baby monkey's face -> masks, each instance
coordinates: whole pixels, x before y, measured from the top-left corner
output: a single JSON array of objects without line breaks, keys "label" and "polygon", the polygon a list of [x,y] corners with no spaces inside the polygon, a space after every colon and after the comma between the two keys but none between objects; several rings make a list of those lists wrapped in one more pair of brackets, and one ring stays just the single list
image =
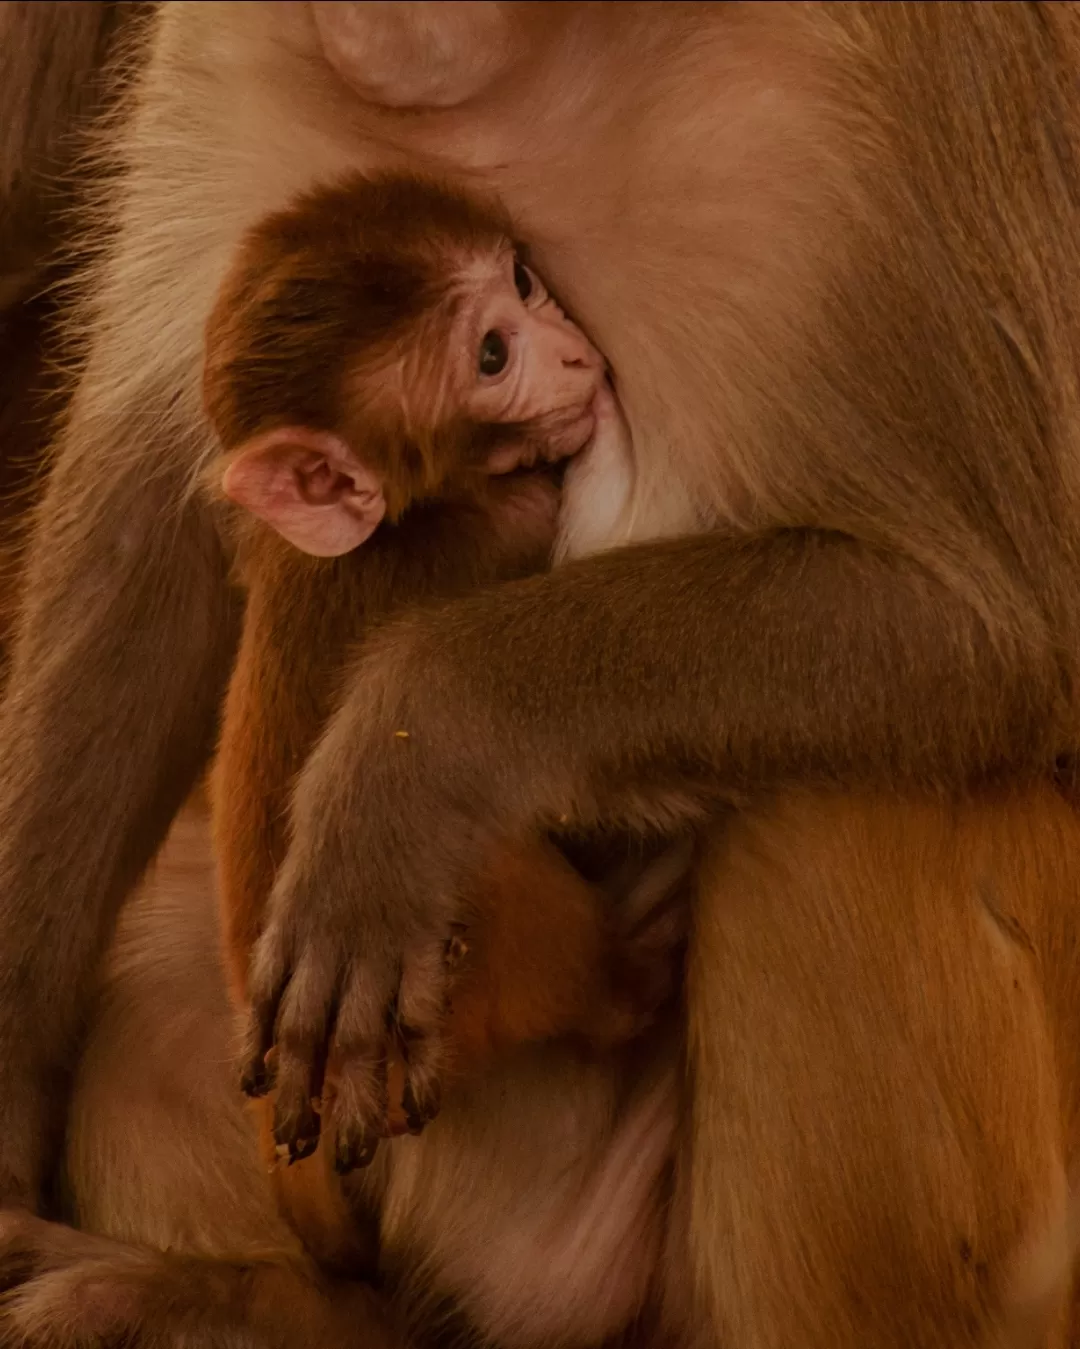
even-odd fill
[{"label": "baby monkey's face", "polygon": [[457,310],[451,333],[452,384],[458,392],[458,410],[466,420],[521,429],[490,453],[485,467],[492,473],[503,473],[541,461],[553,462],[574,455],[590,442],[596,425],[596,399],[605,379],[605,362],[599,352],[565,314],[537,276],[508,243],[495,254],[474,259],[460,272]]},{"label": "baby monkey's face", "polygon": [[[504,516],[535,532],[538,518],[553,522],[554,474],[546,468],[578,455],[615,424],[614,399],[602,357],[501,234],[477,240],[478,230],[436,255],[427,243],[412,258],[392,230],[383,258],[361,230],[334,252],[335,232],[321,228],[305,248],[288,250],[267,285],[261,310],[298,348],[301,379],[279,356],[285,338],[275,332],[254,361],[242,341],[214,361],[211,385],[230,391],[238,373],[256,372],[259,395],[272,404],[266,427],[230,449],[221,484],[225,495],[266,522],[297,547],[316,556],[338,556],[363,543],[388,514],[395,519],[415,500],[466,494],[505,505]],[[252,308],[249,286],[224,311],[229,333],[248,331],[234,317]],[[343,339],[355,311],[356,339],[351,348]],[[535,468],[527,483],[504,475]],[[539,504],[527,520],[520,506],[533,498]],[[324,309],[331,340],[318,328]],[[380,332],[380,307],[391,314]],[[340,411],[327,426],[326,407]],[[407,316],[392,312],[399,301]]]}]

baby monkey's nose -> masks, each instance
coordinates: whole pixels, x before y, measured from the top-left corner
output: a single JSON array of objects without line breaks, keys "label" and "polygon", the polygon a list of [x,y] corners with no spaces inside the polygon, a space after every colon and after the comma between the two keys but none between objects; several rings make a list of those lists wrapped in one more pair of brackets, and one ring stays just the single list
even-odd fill
[{"label": "baby monkey's nose", "polygon": [[549,349],[553,357],[557,358],[564,369],[586,371],[602,365],[600,356],[583,332],[561,310],[557,310],[550,324],[549,331],[551,342]]},{"label": "baby monkey's nose", "polygon": [[567,369],[586,370],[596,367],[599,363],[598,355],[584,336],[578,331],[565,331],[559,354],[562,366]]}]

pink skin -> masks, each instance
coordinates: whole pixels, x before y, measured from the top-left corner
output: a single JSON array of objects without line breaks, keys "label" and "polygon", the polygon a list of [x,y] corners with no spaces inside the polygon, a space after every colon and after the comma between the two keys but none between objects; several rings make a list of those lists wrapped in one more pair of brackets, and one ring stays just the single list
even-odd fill
[{"label": "pink skin", "polygon": [[341,437],[306,427],[281,427],[253,438],[242,447],[223,475],[222,488],[225,496],[268,523],[290,543],[310,555],[324,557],[343,555],[367,540],[386,514],[381,482],[357,457]]},{"label": "pink skin", "polygon": [[[507,249],[478,287],[478,304],[469,318],[470,332],[462,350],[478,353],[485,336],[495,332],[505,342],[508,356],[506,367],[496,375],[475,374],[473,390],[465,399],[465,410],[477,420],[492,423],[532,422],[541,418],[546,425],[542,458],[551,462],[574,455],[590,441],[595,427],[594,400],[604,381],[605,363],[599,353],[546,290],[539,278]],[[520,451],[510,447],[498,450],[488,461],[489,471],[501,474],[532,462]],[[529,289],[526,296],[519,295],[519,281]]]},{"label": "pink skin", "polygon": [[[478,422],[531,424],[527,443],[498,448],[485,464],[492,475],[502,475],[538,461],[555,462],[575,455],[593,440],[599,411],[613,400],[602,357],[509,247],[495,257],[483,257],[461,274],[460,285],[474,300],[462,306],[450,343],[456,355],[451,385],[460,390],[459,409]],[[259,435],[238,449],[222,479],[224,495],[271,525],[291,544],[314,556],[339,556],[362,544],[380,524],[386,511],[382,482],[344,439],[334,433],[289,425]],[[484,342],[498,350],[501,367],[491,372],[483,367]]]}]

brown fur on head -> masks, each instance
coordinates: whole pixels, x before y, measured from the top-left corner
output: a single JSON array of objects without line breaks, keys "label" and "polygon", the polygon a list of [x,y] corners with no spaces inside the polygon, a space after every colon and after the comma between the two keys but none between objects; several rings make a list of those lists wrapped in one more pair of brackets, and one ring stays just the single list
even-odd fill
[{"label": "brown fur on head", "polygon": [[[453,264],[464,267],[472,254],[493,254],[510,246],[509,220],[496,204],[481,205],[420,179],[387,177],[370,180],[354,177],[307,194],[293,207],[268,217],[249,231],[207,324],[204,390],[209,417],[227,450],[285,422],[356,433],[370,462],[389,476],[388,509],[393,517],[414,497],[435,494],[449,464],[460,465],[478,430],[460,419],[442,424],[441,390],[421,361],[420,340],[429,356],[448,340],[459,280]],[[407,353],[415,378],[402,384],[401,397],[375,401],[365,396],[369,379]]]},{"label": "brown fur on head", "polygon": [[386,514],[396,520],[411,501],[480,489],[483,478],[524,464],[567,457],[585,446],[596,428],[603,360],[517,256],[502,211],[416,178],[351,176],[309,194],[249,232],[207,323],[204,396],[210,418],[228,454],[221,486],[227,496],[268,522],[300,549],[320,556],[337,555],[362,543]]}]

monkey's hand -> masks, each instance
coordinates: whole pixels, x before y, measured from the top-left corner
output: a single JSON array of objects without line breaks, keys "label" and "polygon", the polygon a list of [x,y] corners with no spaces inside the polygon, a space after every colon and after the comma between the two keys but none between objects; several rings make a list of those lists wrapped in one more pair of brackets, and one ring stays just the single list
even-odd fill
[{"label": "monkey's hand", "polygon": [[[280,1154],[294,1161],[312,1153],[319,1142],[324,1074],[328,1058],[335,1067],[332,1112],[335,1165],[342,1173],[371,1161],[379,1138],[389,1136],[386,1071],[390,1038],[406,1053],[403,1105],[410,1129],[417,1132],[438,1111],[444,1054],[442,1032],[451,972],[451,931],[465,913],[460,902],[480,854],[497,837],[515,836],[515,822],[527,818],[515,772],[496,777],[489,772],[490,740],[498,735],[511,744],[512,727],[484,726],[475,709],[465,711],[461,681],[436,660],[426,669],[423,615],[393,623],[367,642],[350,684],[349,697],[304,768],[293,802],[293,842],[269,900],[266,925],[253,953],[249,986],[252,1008],[242,1074],[244,1089],[253,1096],[275,1089],[274,1131]],[[422,670],[425,690],[422,725],[411,693]],[[470,750],[488,740],[488,756]]]}]

